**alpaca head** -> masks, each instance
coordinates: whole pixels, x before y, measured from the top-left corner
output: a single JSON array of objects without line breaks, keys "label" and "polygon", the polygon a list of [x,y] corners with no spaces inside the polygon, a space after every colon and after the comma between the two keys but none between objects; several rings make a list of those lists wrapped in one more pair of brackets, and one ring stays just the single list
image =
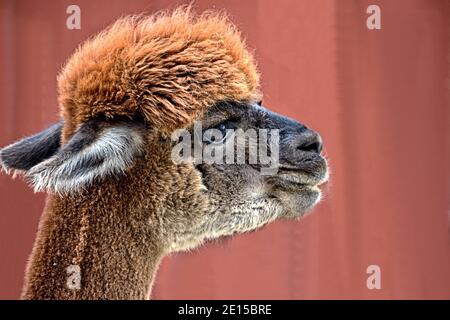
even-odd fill
[{"label": "alpaca head", "polygon": [[[138,222],[152,225],[167,252],[192,248],[207,239],[253,230],[277,218],[301,216],[320,200],[319,185],[327,179],[327,163],[321,155],[322,142],[319,135],[296,121],[269,111],[260,104],[259,78],[252,55],[248,52],[239,34],[223,15],[208,14],[195,17],[187,10],[177,10],[173,13],[156,15],[149,18],[137,17],[121,19],[106,30],[82,45],[69,60],[59,76],[59,99],[62,120],[45,131],[4,148],[0,154],[2,167],[8,172],[23,172],[37,191],[48,191],[63,200],[73,198],[93,202],[115,195],[110,204],[132,209],[149,218]],[[240,155],[237,147],[243,140],[244,146]],[[236,151],[230,155],[227,151],[232,149]]]}]

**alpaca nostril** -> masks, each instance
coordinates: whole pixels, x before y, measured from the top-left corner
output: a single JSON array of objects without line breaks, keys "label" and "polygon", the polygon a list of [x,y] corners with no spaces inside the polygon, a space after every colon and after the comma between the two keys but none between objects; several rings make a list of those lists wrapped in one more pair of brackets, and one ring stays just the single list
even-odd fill
[{"label": "alpaca nostril", "polygon": [[322,144],[318,142],[312,142],[310,143],[306,143],[298,146],[297,149],[301,150],[302,151],[306,151],[320,153],[322,149]]},{"label": "alpaca nostril", "polygon": [[322,150],[323,146],[322,140],[320,136],[320,135],[313,131],[308,129],[308,131],[302,134],[302,137],[298,143],[297,148],[298,150],[303,151],[319,153],[320,154]]}]

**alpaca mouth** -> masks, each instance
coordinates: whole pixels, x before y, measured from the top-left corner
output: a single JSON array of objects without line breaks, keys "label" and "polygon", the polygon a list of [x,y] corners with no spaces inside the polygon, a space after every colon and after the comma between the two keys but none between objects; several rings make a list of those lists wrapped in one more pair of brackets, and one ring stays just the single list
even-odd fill
[{"label": "alpaca mouth", "polygon": [[297,169],[287,168],[281,168],[276,176],[276,178],[284,182],[289,184],[296,185],[299,187],[306,187],[310,188],[317,189],[328,181],[328,171],[326,167],[325,168],[321,168],[312,172]]},{"label": "alpaca mouth", "polygon": [[317,188],[329,180],[329,170],[327,160],[320,154],[315,154],[313,155],[304,155],[294,159],[287,157],[280,158],[280,163],[277,174],[273,177],[285,184],[300,187],[313,187]]},{"label": "alpaca mouth", "polygon": [[323,192],[322,187],[328,180],[328,170],[326,166],[324,168],[316,170],[312,172],[308,172],[301,170],[295,170],[291,168],[287,169],[280,169],[277,175],[272,177],[269,182],[272,188],[270,192],[281,202],[286,211],[283,215],[283,217],[292,218],[302,217],[314,207],[322,198]]}]

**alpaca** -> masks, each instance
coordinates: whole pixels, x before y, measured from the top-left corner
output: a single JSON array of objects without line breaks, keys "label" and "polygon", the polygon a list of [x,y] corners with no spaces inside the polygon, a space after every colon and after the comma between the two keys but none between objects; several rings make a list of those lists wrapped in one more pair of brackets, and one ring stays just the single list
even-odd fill
[{"label": "alpaca", "polygon": [[[253,57],[236,29],[224,14],[208,12],[197,16],[184,8],[147,17],[130,17],[122,18],[94,37],[82,44],[67,62],[58,77],[59,102],[61,121],[36,135],[26,138],[0,150],[0,162],[5,173],[22,173],[37,191],[47,191],[48,195],[35,242],[27,267],[22,299],[149,299],[155,273],[162,258],[173,252],[192,249],[210,239],[254,230],[276,219],[300,217],[319,201],[321,194],[319,186],[327,180],[327,162],[321,155],[322,141],[319,134],[294,120],[275,113],[262,106],[258,71]],[[172,137],[175,130],[184,129],[191,133],[196,121],[223,134],[221,138],[200,141],[204,147],[232,141],[226,130],[259,128],[279,130],[279,162],[276,174],[266,175],[260,173],[265,164],[244,162],[240,164],[196,162],[174,163],[172,153],[177,140]],[[75,272],[79,286],[69,285]]]}]

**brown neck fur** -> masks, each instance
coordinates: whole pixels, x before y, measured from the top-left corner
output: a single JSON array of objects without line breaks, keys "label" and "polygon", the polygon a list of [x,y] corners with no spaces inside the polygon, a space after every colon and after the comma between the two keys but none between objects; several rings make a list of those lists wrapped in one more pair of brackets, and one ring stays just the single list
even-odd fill
[{"label": "brown neck fur", "polygon": [[[144,156],[131,170],[130,174],[120,180],[109,179],[72,196],[49,196],[40,224],[38,234],[28,266],[22,298],[27,299],[143,299],[148,297],[154,275],[158,265],[164,254],[166,246],[158,216],[161,202],[167,192],[164,184],[160,182],[168,169],[160,164],[156,168],[154,160]],[[66,268],[72,265],[79,265],[81,273],[81,285],[79,290],[70,289],[67,285],[69,275]]]}]

